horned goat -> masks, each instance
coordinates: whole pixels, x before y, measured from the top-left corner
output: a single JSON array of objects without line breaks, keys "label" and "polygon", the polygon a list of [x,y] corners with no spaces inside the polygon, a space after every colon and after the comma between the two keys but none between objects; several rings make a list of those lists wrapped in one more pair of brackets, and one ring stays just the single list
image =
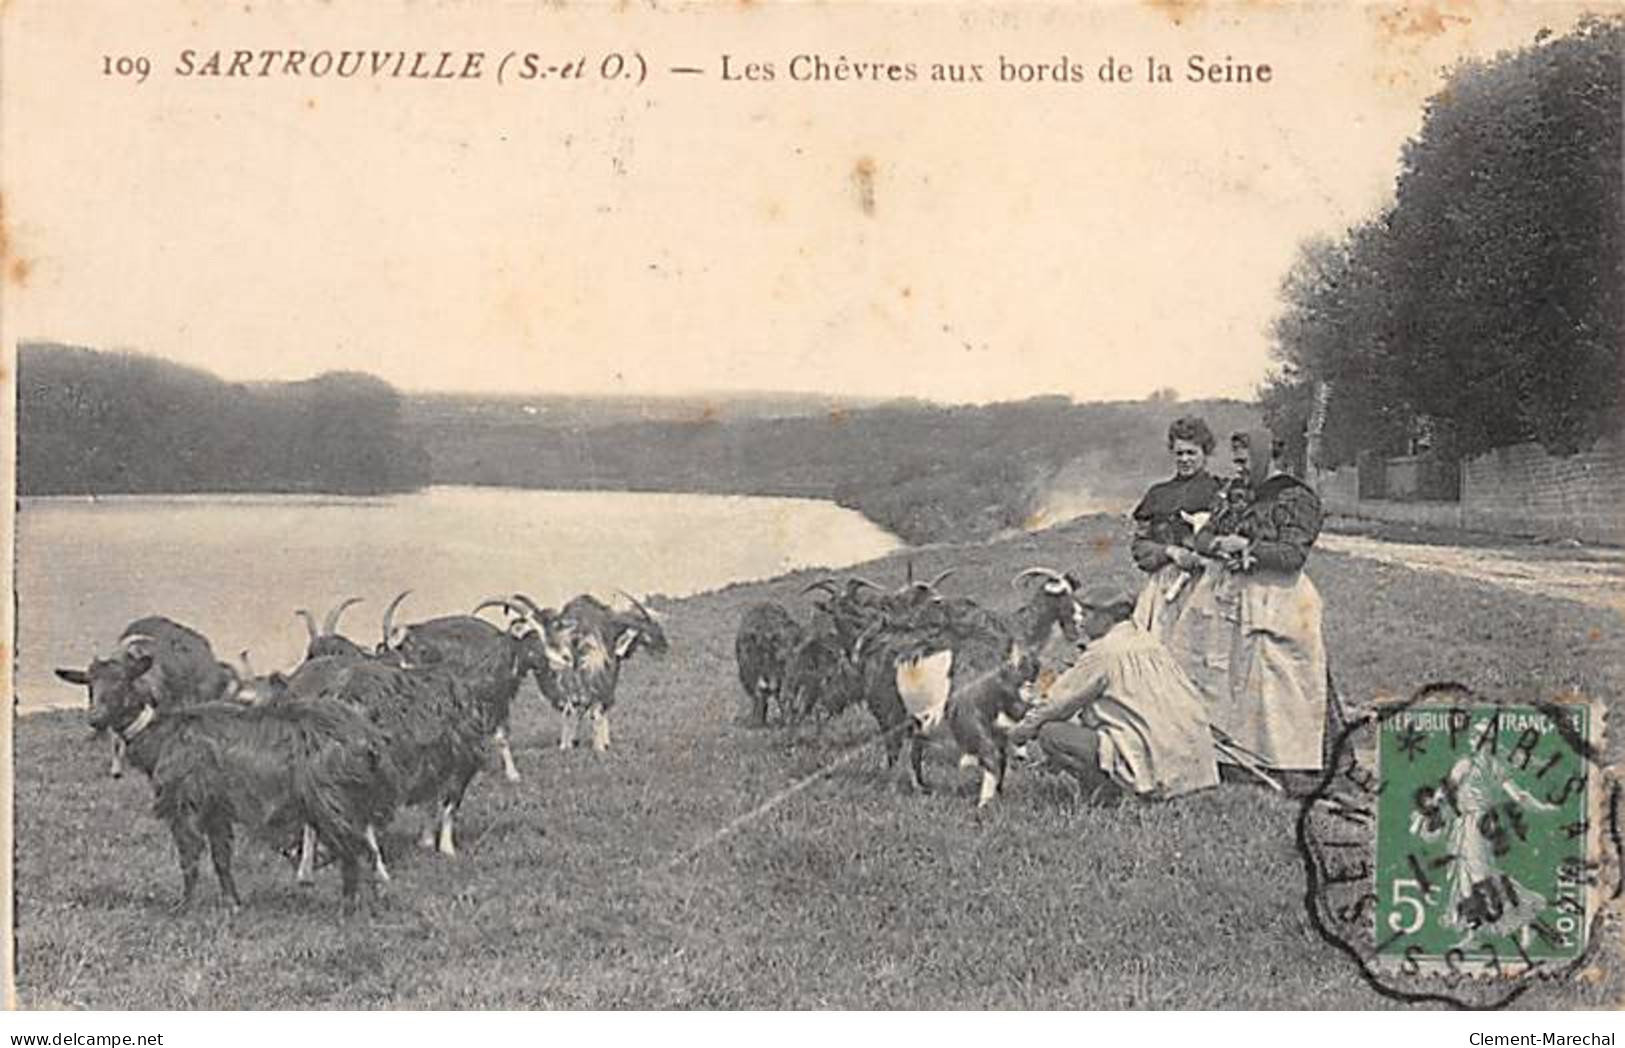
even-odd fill
[{"label": "horned goat", "polygon": [[660,655],[669,651],[668,639],[659,620],[638,600],[620,590],[631,606],[627,611],[616,611],[589,594],[576,596],[559,612],[570,644],[570,657],[564,669],[552,669],[539,679],[543,693],[561,714],[560,749],[568,750],[574,748],[581,716],[590,717],[593,725],[593,751],[606,752],[611,742],[610,721],[621,665],[641,648]]},{"label": "horned goat", "polygon": [[235,827],[241,826],[275,843],[306,824],[341,862],[343,911],[354,910],[363,857],[379,857],[374,828],[388,825],[397,799],[384,738],[364,717],[337,703],[321,701],[249,706],[218,701],[180,708],[160,706],[149,692],[129,687],[98,690],[90,717],[92,727],[114,731],[127,744],[130,763],[149,777],[155,790],[155,814],[169,826],[180,859],[183,887],[177,910],[189,907],[194,896],[202,852],[207,845],[223,896],[234,910],[242,906],[231,868]]},{"label": "horned goat", "polygon": [[[67,683],[86,687],[91,708],[110,701],[120,701],[123,693],[129,690],[149,700],[157,709],[170,709],[232,697],[237,691],[240,676],[233,667],[217,659],[207,638],[192,629],[163,616],[149,616],[128,623],[113,650],[93,657],[85,670],[56,668],[55,675]],[[117,778],[123,775],[124,742],[115,731],[111,736],[110,776]]]},{"label": "horned goat", "polygon": [[[493,597],[479,603],[471,614],[442,617],[396,629],[386,620],[384,632],[402,667],[442,666],[463,674],[476,703],[481,709],[508,782],[522,781],[513,758],[509,738],[512,700],[526,675],[535,677],[539,690],[546,675],[569,668],[571,656],[559,613],[539,606],[523,593],[511,597]],[[506,630],[478,617],[479,612],[489,607],[501,607],[510,617]],[[401,597],[390,606],[397,608]]]}]

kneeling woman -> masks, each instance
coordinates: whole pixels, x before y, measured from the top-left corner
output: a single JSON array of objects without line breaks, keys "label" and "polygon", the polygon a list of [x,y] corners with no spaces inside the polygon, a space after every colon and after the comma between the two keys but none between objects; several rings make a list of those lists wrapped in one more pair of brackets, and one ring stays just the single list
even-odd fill
[{"label": "kneeling woman", "polygon": [[1087,795],[1103,790],[1112,795],[1123,793],[1147,799],[1169,799],[1214,786],[1219,782],[1212,735],[1201,695],[1158,637],[1132,621],[1133,597],[1127,592],[1106,584],[1087,591],[1079,600],[1085,614],[1082,629],[1091,641],[1075,665],[1056,679],[1009,734],[1009,743],[1021,746],[1036,737],[1051,767],[1073,774]]},{"label": "kneeling woman", "polygon": [[1322,521],[1321,503],[1313,490],[1283,469],[1281,444],[1263,429],[1234,435],[1232,444],[1238,475],[1246,474],[1251,491],[1247,503],[1227,526],[1218,524],[1198,536],[1198,549],[1224,557],[1238,586],[1238,623],[1230,658],[1228,695],[1209,709],[1214,724],[1235,744],[1272,768],[1285,771],[1320,770],[1327,711],[1327,667],[1322,631],[1322,602],[1317,589],[1303,569],[1309,551],[1318,536]]}]

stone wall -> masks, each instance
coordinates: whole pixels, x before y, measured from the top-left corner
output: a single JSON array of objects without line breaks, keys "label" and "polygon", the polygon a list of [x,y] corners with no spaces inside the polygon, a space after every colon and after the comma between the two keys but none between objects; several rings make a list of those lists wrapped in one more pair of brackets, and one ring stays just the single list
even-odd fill
[{"label": "stone wall", "polygon": [[1549,455],[1536,443],[1498,449],[1462,464],[1460,502],[1359,499],[1358,472],[1353,466],[1319,473],[1316,481],[1327,511],[1353,518],[1457,528],[1518,536],[1625,545],[1625,443],[1618,438],[1604,438],[1588,451],[1566,458]]}]

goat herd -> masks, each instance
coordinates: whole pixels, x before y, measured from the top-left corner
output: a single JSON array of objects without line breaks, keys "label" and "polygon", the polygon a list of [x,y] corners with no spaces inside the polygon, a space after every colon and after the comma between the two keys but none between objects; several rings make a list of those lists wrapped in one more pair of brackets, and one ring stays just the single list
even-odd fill
[{"label": "goat herd", "polygon": [[[428,810],[419,843],[455,855],[454,817],[492,742],[508,781],[520,780],[508,742],[511,702],[527,674],[561,715],[560,747],[573,748],[585,716],[596,752],[610,745],[610,715],[621,664],[640,648],[663,654],[668,642],[658,618],[630,594],[618,609],[584,594],[553,610],[520,593],[484,600],[470,612],[397,627],[402,592],[384,612],[380,640],[370,650],[336,632],[339,618],[359,597],[343,600],[321,623],[301,610],[310,636],[303,663],[288,673],[253,674],[245,651],[240,668],[218,660],[205,636],[165,617],[146,617],[128,624],[112,652],[94,658],[86,669],[57,669],[60,679],[88,688],[91,728],[111,734],[115,777],[126,759],[150,778],[156,793],[155,812],[172,832],[183,874],[182,910],[192,902],[205,845],[228,904],[241,906],[231,871],[234,832],[240,826],[298,856],[298,880],[310,884],[321,851],[341,869],[343,913],[355,910],[365,867],[373,891],[389,877],[378,837],[402,805]],[[944,737],[983,772],[981,805],[998,794],[1007,764],[1006,729],[1026,711],[1022,697],[1040,676],[1039,652],[1056,631],[1076,643],[1081,617],[1075,578],[1044,568],[1028,568],[1012,584],[1042,580],[1010,614],[994,613],[968,598],[945,598],[936,588],[950,572],[916,582],[910,565],[908,581],[891,590],[859,577],[817,580],[803,591],[817,594],[812,621],[803,628],[781,605],[760,603],[746,610],[735,642],[739,675],[761,725],[774,704],[781,724],[823,723],[861,700],[878,721],[890,768],[910,738],[912,782],[923,791],[922,755],[929,742]],[[506,615],[502,627],[480,615],[489,608]]]},{"label": "goat herd", "polygon": [[[170,827],[183,875],[182,909],[192,901],[205,844],[226,900],[241,906],[230,868],[236,825],[299,852],[299,880],[310,881],[319,847],[340,865],[345,914],[355,909],[364,864],[371,868],[373,888],[389,879],[378,837],[399,806],[423,806],[431,812],[421,843],[455,855],[453,820],[469,785],[483,764],[487,737],[493,739],[509,781],[519,780],[507,739],[511,702],[526,674],[561,713],[561,746],[572,748],[582,716],[592,719],[594,750],[605,751],[620,664],[640,648],[664,653],[667,640],[658,619],[633,597],[619,610],[585,594],[551,610],[521,594],[484,600],[472,611],[397,628],[392,622],[406,592],[388,605],[379,642],[371,651],[335,632],[338,618],[355,597],[332,609],[321,628],[303,611],[310,635],[305,659],[293,672],[259,676],[218,661],[206,637],[165,617],[146,617],[128,624],[112,653],[94,658],[86,669],[58,669],[60,679],[88,688],[91,728],[112,733],[114,776],[127,760],[150,777],[156,793],[155,813]],[[502,628],[479,616],[486,608],[500,608],[508,619]]]},{"label": "goat herd", "polygon": [[915,581],[910,564],[908,580],[893,591],[860,577],[818,580],[803,592],[820,592],[810,624],[804,628],[781,606],[767,602],[747,609],[735,644],[740,680],[752,700],[754,721],[766,725],[771,703],[785,725],[812,718],[821,731],[824,721],[862,700],[874,717],[885,745],[887,767],[895,766],[906,737],[911,742],[910,763],[913,786],[928,792],[921,763],[926,747],[938,737],[954,744],[963,766],[976,765],[983,771],[979,805],[987,805],[1000,791],[1008,760],[1007,730],[1027,712],[1024,696],[1040,680],[1040,652],[1057,630],[1072,644],[1079,643],[1083,616],[1076,577],[1040,567],[1026,568],[1011,581],[1018,588],[1035,578],[1043,580],[1012,613],[998,614],[965,597],[946,598],[936,589],[952,570],[929,581]]}]

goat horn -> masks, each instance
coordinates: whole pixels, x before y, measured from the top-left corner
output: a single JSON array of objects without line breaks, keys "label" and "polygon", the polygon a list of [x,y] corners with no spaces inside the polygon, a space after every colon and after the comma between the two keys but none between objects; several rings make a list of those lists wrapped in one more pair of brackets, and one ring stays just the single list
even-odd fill
[{"label": "goat horn", "polygon": [[245,649],[240,652],[240,658],[245,676],[251,678],[255,675],[251,663],[249,649]]},{"label": "goat horn", "polygon": [[943,581],[955,573],[957,569],[951,568],[940,573],[928,583],[924,584],[933,591]]},{"label": "goat horn", "polygon": [[511,616],[515,614],[515,604],[508,598],[501,596],[493,596],[485,599],[475,606],[470,614],[476,616],[484,609],[488,607],[500,607]]},{"label": "goat horn", "polygon": [[544,616],[544,609],[539,606],[536,601],[529,597],[525,594],[517,592],[511,595],[511,600],[525,606],[529,611],[532,617],[539,621]]},{"label": "goat horn", "polygon": [[314,642],[320,635],[319,631],[313,616],[307,609],[301,608],[295,610],[295,615],[302,618],[306,625],[310,641]]},{"label": "goat horn", "polygon": [[1020,584],[1025,578],[1036,575],[1045,577],[1053,581],[1064,582],[1064,576],[1060,573],[1044,567],[1028,567],[1018,574],[1010,581],[1013,587],[1020,588]]},{"label": "goat horn", "polygon": [[849,578],[849,585],[864,586],[879,592],[885,592],[884,588],[870,580],[860,576],[853,576]]},{"label": "goat horn", "polygon": [[615,592],[619,593],[627,599],[646,619],[652,622],[656,620],[656,616],[635,597],[625,591],[617,588]]},{"label": "goat horn", "polygon": [[140,644],[150,644],[155,642],[155,638],[149,635],[143,634],[129,634],[120,638],[120,644],[121,648],[127,651],[134,646]]},{"label": "goat horn", "polygon": [[356,596],[346,598],[330,611],[323,623],[322,630],[324,635],[334,636],[339,619],[344,611],[351,605],[363,602],[363,598]]},{"label": "goat horn", "polygon": [[838,586],[835,580],[826,578],[817,580],[804,587],[800,592],[804,594],[821,589],[833,595]]},{"label": "goat horn", "polygon": [[412,591],[408,589],[401,592],[393,599],[386,609],[382,621],[382,642],[385,647],[390,646],[394,614],[401,603]]},{"label": "goat horn", "polygon": [[912,556],[906,560],[906,573],[905,586],[912,586],[914,579],[914,562]]}]

